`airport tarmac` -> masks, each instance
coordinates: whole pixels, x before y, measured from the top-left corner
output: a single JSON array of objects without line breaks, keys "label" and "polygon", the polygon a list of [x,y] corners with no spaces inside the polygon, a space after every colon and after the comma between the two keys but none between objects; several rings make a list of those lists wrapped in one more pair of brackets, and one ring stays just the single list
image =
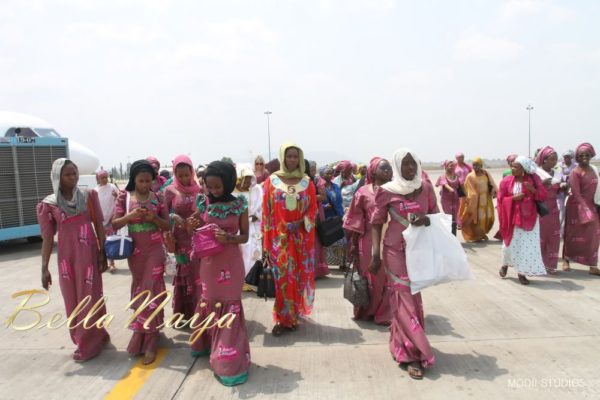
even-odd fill
[{"label": "airport tarmac", "polygon": [[[501,243],[493,240],[487,243],[463,244],[475,277],[473,281],[455,282],[426,289],[423,293],[426,318],[425,327],[436,356],[436,364],[426,371],[423,381],[414,381],[393,361],[389,352],[387,328],[351,319],[352,305],[342,298],[343,274],[334,266],[329,277],[317,280],[314,312],[295,333],[272,337],[272,299],[266,302],[252,293],[244,293],[243,300],[251,348],[252,363],[247,384],[231,388],[225,387],[216,381],[205,358],[192,359],[187,342],[189,332],[165,328],[158,361],[149,368],[141,367],[138,358],[131,358],[125,351],[131,332],[123,326],[131,313],[124,308],[129,300],[130,276],[125,261],[118,262],[118,273],[103,275],[108,312],[116,316],[110,327],[111,343],[99,357],[83,364],[72,362],[73,346],[65,326],[54,331],[46,328],[18,331],[4,324],[20,300],[10,296],[19,291],[40,288],[40,245],[23,242],[0,243],[0,322],[0,349],[2,356],[0,371],[0,399],[220,399],[383,399],[398,398],[425,399],[600,399],[599,355],[600,350],[600,278],[589,275],[586,267],[574,263],[572,272],[532,279],[530,286],[522,286],[511,269],[506,280],[499,277]],[[56,283],[50,290],[50,302],[41,309],[43,323],[55,313],[65,313],[57,281],[56,260],[54,255],[50,264]],[[14,322],[23,325],[32,320],[32,315],[23,314]],[[167,286],[171,290],[172,276],[166,276]],[[171,307],[166,306],[166,315],[171,315]]]}]

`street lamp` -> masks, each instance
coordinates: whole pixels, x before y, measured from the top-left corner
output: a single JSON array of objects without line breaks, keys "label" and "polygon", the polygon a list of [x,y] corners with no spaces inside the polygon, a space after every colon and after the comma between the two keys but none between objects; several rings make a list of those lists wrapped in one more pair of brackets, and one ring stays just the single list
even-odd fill
[{"label": "street lamp", "polygon": [[267,116],[268,134],[268,153],[269,155],[268,159],[270,162],[271,158],[271,149],[270,130],[270,115],[273,113],[270,111],[266,111],[263,113]]},{"label": "street lamp", "polygon": [[529,104],[526,108],[526,110],[528,110],[529,127],[528,140],[528,156],[531,157],[531,111],[535,108]]}]

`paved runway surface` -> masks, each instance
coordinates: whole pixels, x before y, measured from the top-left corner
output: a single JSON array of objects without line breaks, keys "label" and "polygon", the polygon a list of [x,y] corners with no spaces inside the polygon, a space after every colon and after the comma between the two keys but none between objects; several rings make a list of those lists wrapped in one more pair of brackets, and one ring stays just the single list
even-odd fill
[{"label": "paved runway surface", "polygon": [[[527,288],[519,284],[513,270],[504,281],[498,277],[501,243],[493,241],[485,244],[464,244],[476,280],[449,284],[427,289],[423,294],[427,332],[436,354],[437,364],[426,372],[424,381],[413,381],[392,359],[388,350],[388,333],[386,328],[351,320],[351,305],[342,298],[343,275],[335,267],[331,276],[317,281],[317,292],[314,312],[295,333],[276,338],[270,335],[272,301],[264,302],[251,293],[243,294],[253,362],[248,383],[234,388],[223,387],[214,378],[206,359],[192,359],[186,342],[190,332],[165,329],[161,344],[163,358],[152,368],[140,368],[137,358],[130,358],[125,350],[131,333],[123,327],[131,312],[123,310],[129,299],[130,276],[125,262],[118,262],[119,273],[103,275],[109,311],[115,318],[109,330],[112,342],[98,358],[83,364],[75,364],[70,357],[74,349],[65,327],[56,330],[42,329],[19,331],[4,326],[0,330],[0,399],[101,399],[105,398],[168,399],[441,399],[600,399],[600,279],[587,274],[587,268],[574,264],[573,272],[533,279]],[[0,243],[0,320],[4,323],[19,301],[10,295],[21,290],[40,288],[40,244]],[[41,310],[44,323],[53,313],[64,311],[58,284],[50,289],[51,302]],[[22,315],[16,322],[22,325],[32,320],[31,315]],[[51,269],[57,283],[56,260],[53,255]],[[173,278],[167,277],[168,289]]]}]

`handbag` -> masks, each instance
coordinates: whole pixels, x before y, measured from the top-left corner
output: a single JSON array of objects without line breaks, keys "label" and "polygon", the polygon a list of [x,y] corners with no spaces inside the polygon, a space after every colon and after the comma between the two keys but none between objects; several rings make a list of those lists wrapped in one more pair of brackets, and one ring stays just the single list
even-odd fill
[{"label": "handbag", "polygon": [[320,242],[323,247],[327,247],[331,245],[341,239],[345,237],[345,233],[343,229],[343,221],[341,217],[337,216],[330,218],[323,221],[318,220],[316,226],[317,235]]},{"label": "handbag", "polygon": [[257,260],[253,266],[251,268],[245,278],[245,283],[252,286],[258,286],[261,272],[263,268],[263,264],[261,260]]},{"label": "handbag", "polygon": [[[550,213],[548,207],[544,201],[537,201],[536,199],[535,203],[537,212],[540,217],[544,217]],[[534,188],[535,186],[537,191],[537,186],[535,183],[535,179],[533,179],[534,186]]]},{"label": "handbag", "polygon": [[261,263],[262,269],[261,269],[257,286],[257,296],[265,299],[265,302],[269,298],[275,298],[276,291],[274,277],[272,269],[265,264]]},{"label": "handbag", "polygon": [[[132,255],[134,248],[133,240],[128,233],[128,225],[126,224],[113,235],[111,235],[106,238],[104,247],[107,259],[120,260],[128,258]],[[129,212],[130,192],[126,192],[126,209],[125,214],[126,216]]]},{"label": "handbag", "polygon": [[369,304],[368,282],[366,278],[361,276],[356,270],[356,261],[353,260],[351,271],[345,273],[344,282],[343,296],[355,306],[360,307],[367,307]]},{"label": "handbag", "polygon": [[224,245],[217,241],[215,237],[215,233],[219,228],[216,224],[213,223],[207,224],[197,229],[192,236],[192,252],[191,257],[196,260],[205,257],[214,255],[224,250]]},{"label": "handbag", "polygon": [[466,197],[466,193],[465,192],[462,184],[459,184],[456,191],[459,198]]},{"label": "handbag", "polygon": [[537,212],[540,217],[543,217],[549,214],[549,210],[548,207],[545,202],[541,201],[535,201]]}]

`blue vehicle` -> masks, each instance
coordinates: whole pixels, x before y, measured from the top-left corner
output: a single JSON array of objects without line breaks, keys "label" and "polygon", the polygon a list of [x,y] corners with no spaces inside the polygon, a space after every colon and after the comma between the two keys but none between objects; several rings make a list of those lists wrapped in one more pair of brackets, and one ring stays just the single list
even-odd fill
[{"label": "blue vehicle", "polygon": [[40,228],[37,221],[36,206],[42,199],[53,192],[50,176],[52,165],[55,160],[69,155],[68,139],[60,137],[29,137],[17,135],[13,137],[0,137],[0,241],[21,238],[26,238],[32,242],[40,237]]}]

